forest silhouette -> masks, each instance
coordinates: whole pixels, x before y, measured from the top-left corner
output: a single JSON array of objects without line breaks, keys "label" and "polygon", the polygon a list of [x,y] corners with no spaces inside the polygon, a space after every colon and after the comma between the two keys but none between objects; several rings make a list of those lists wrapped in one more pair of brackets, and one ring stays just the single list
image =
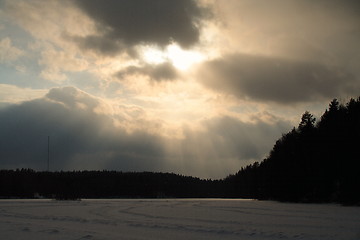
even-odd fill
[{"label": "forest silhouette", "polygon": [[302,116],[301,121],[298,127],[283,135],[275,144],[268,157],[260,163],[256,162],[242,169],[237,173],[224,179],[224,185],[229,187],[229,197],[244,197],[262,199],[273,199],[282,201],[303,202],[337,202],[345,204],[360,204],[360,198],[360,96],[357,100],[352,99],[344,105],[340,104],[336,99],[332,100],[328,108],[317,123],[313,115],[307,111]]},{"label": "forest silhouette", "polygon": [[311,113],[307,111],[302,115],[301,122],[289,132],[285,134],[277,141],[268,156],[261,162],[256,162],[240,169],[237,173],[220,180],[202,179],[170,173],[106,171],[38,172],[31,169],[0,170],[0,198],[29,198],[42,197],[60,199],[102,198],[210,198],[214,197],[227,198],[246,198],[295,202],[316,202],[321,203],[330,202],[355,205],[360,205],[360,97],[341,105],[337,99],[332,100],[328,108],[318,122]]}]

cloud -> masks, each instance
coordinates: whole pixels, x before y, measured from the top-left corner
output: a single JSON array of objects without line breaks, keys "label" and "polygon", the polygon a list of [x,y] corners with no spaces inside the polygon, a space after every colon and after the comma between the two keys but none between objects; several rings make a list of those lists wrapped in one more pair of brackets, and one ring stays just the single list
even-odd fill
[{"label": "cloud", "polygon": [[270,101],[285,104],[332,98],[344,94],[354,94],[360,90],[360,84],[353,75],[342,70],[335,66],[328,66],[310,62],[298,61],[266,56],[239,54],[233,54],[204,63],[197,76],[204,85],[216,91],[221,91],[244,99],[248,98],[259,101]]},{"label": "cloud", "polygon": [[296,61],[315,62],[324,65],[336,65],[349,70],[355,75],[360,76],[359,65],[360,52],[358,46],[360,39],[360,10],[358,1],[347,0],[343,1],[337,0],[327,0],[313,1],[309,0],[299,1],[276,0],[272,1],[260,0],[255,1],[247,0],[228,0],[226,5],[221,1],[215,1],[218,9],[217,18],[221,20],[222,25],[218,30],[219,47],[223,55],[236,52],[252,55],[264,55],[279,58],[292,59]]},{"label": "cloud", "polygon": [[10,63],[15,61],[24,54],[24,53],[25,52],[20,49],[13,46],[12,43],[11,39],[8,37],[4,37],[6,38],[1,39],[0,44],[0,64],[3,63]]},{"label": "cloud", "polygon": [[117,73],[116,76],[121,79],[122,78],[127,75],[131,75],[140,74],[148,76],[151,80],[158,81],[167,81],[176,79],[179,75],[178,71],[177,70],[171,63],[167,62],[159,64],[146,64],[143,66],[137,67],[139,66],[132,66],[128,67],[124,70]]},{"label": "cloud", "polygon": [[81,109],[83,110],[87,109],[86,110],[94,112],[97,107],[101,106],[101,101],[82,91],[73,87],[65,87],[61,88],[54,88],[50,90],[46,96],[46,98],[53,101],[57,103],[61,103],[64,107],[75,110]]},{"label": "cloud", "polygon": [[268,153],[271,149],[276,139],[280,137],[282,133],[290,129],[290,124],[279,119],[271,123],[265,122],[259,119],[253,122],[244,122],[234,117],[226,116],[220,116],[205,120],[201,123],[202,129],[198,129],[184,128],[184,137],[183,139],[170,142],[169,144],[173,144],[170,155],[172,160],[176,162],[178,169],[184,169],[191,174],[205,177],[210,176],[223,177],[229,174],[238,171],[241,167],[257,161],[261,161]]},{"label": "cloud", "polygon": [[[11,24],[16,24],[12,28],[16,29],[16,26],[19,26],[32,36],[36,40],[41,40],[41,43],[50,43],[60,48],[72,48],[71,44],[64,40],[63,36],[64,32],[70,34],[85,35],[93,32],[93,25],[89,19],[76,8],[74,6],[71,1],[63,0],[65,1],[51,0],[46,1],[38,0],[34,0],[30,1],[22,0],[13,1],[9,0],[4,0],[3,8],[4,10],[4,15]],[[21,33],[20,37],[26,38],[28,44],[32,42],[28,35]]]},{"label": "cloud", "polygon": [[0,110],[0,126],[2,134],[1,143],[1,168],[27,167],[43,170],[47,152],[46,148],[47,136],[51,136],[51,166],[53,170],[65,169],[99,169],[115,167],[120,170],[154,170],[161,160],[161,148],[156,137],[144,132],[134,132],[130,134],[122,128],[116,128],[112,119],[106,115],[97,113],[96,108],[100,106],[101,102],[95,98],[77,89],[69,87],[50,90],[46,97],[16,105]]},{"label": "cloud", "polygon": [[[107,169],[127,171],[163,171],[174,172],[202,177],[222,177],[235,172],[241,167],[252,161],[261,159],[270,149],[274,140],[290,127],[286,122],[279,120],[268,123],[260,120],[250,123],[243,122],[233,117],[220,116],[203,121],[200,129],[183,126],[183,138],[164,137],[149,128],[160,127],[143,120],[143,126],[129,131],[125,119],[97,110],[105,107],[102,100],[72,87],[51,89],[45,97],[10,106],[0,110],[0,131],[2,135],[0,142],[0,168],[17,168],[26,167],[42,170],[46,170],[47,150],[47,136],[51,137],[51,160],[50,165],[52,170],[95,169]],[[136,121],[139,116],[131,114],[131,108],[128,116],[134,116],[128,121]],[[126,108],[120,108],[126,114]]]},{"label": "cloud", "polygon": [[147,43],[165,46],[174,41],[186,48],[195,44],[199,41],[201,20],[209,15],[208,10],[198,5],[198,1],[188,0],[179,1],[175,0],[158,0],[154,1],[140,0],[126,0],[118,1],[114,0],[105,2],[97,0],[76,0],[75,4],[85,13],[97,23],[97,33],[83,37],[79,36],[73,36],[73,38],[83,49],[92,49],[106,55],[112,55],[137,45]]},{"label": "cloud", "polygon": [[45,79],[60,83],[66,80],[67,78],[63,72],[78,72],[86,70],[88,66],[88,62],[85,59],[76,57],[75,54],[63,51],[57,51],[52,47],[48,45],[47,49],[41,52],[41,57],[39,61],[38,60],[39,64],[46,67],[41,71],[40,76]]},{"label": "cloud", "polygon": [[0,84],[0,103],[4,103],[11,104],[17,103],[25,101],[30,101],[30,100],[43,97],[47,92],[47,90],[40,89],[22,88],[13,85],[7,84]]}]

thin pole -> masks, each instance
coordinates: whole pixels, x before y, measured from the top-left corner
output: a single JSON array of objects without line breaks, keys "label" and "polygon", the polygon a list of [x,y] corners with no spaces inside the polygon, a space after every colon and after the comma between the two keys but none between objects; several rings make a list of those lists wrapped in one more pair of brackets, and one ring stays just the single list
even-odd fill
[{"label": "thin pole", "polygon": [[48,153],[47,166],[47,170],[49,173],[49,169],[50,155],[50,136],[48,136]]}]

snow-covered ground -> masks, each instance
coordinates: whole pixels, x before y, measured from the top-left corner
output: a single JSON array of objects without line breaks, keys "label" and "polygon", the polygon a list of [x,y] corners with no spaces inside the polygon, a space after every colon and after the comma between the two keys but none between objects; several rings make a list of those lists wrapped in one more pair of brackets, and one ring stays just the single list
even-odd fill
[{"label": "snow-covered ground", "polygon": [[282,239],[293,239],[320,240],[324,239],[339,240],[360,240],[360,207],[344,207],[336,205],[296,204],[290,204],[267,201],[243,200],[191,199],[164,199],[162,200],[93,200],[71,201],[39,200],[0,200],[0,238],[5,240],[18,239],[36,240],[43,239],[138,239],[187,239],[238,239],[242,240],[253,239],[263,240]]}]

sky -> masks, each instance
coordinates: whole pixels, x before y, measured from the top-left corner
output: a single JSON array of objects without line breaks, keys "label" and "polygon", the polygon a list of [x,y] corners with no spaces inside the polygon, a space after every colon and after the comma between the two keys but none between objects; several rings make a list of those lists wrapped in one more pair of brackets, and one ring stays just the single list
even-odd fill
[{"label": "sky", "polygon": [[333,98],[344,102],[360,94],[360,2],[352,0],[151,0],[0,0],[0,169],[30,168],[41,171],[47,169],[48,139],[50,135],[50,170],[104,170],[169,172],[215,179],[236,173],[240,168],[257,161],[261,161],[268,155],[276,140],[299,123],[302,113],[309,111],[319,118]]}]

